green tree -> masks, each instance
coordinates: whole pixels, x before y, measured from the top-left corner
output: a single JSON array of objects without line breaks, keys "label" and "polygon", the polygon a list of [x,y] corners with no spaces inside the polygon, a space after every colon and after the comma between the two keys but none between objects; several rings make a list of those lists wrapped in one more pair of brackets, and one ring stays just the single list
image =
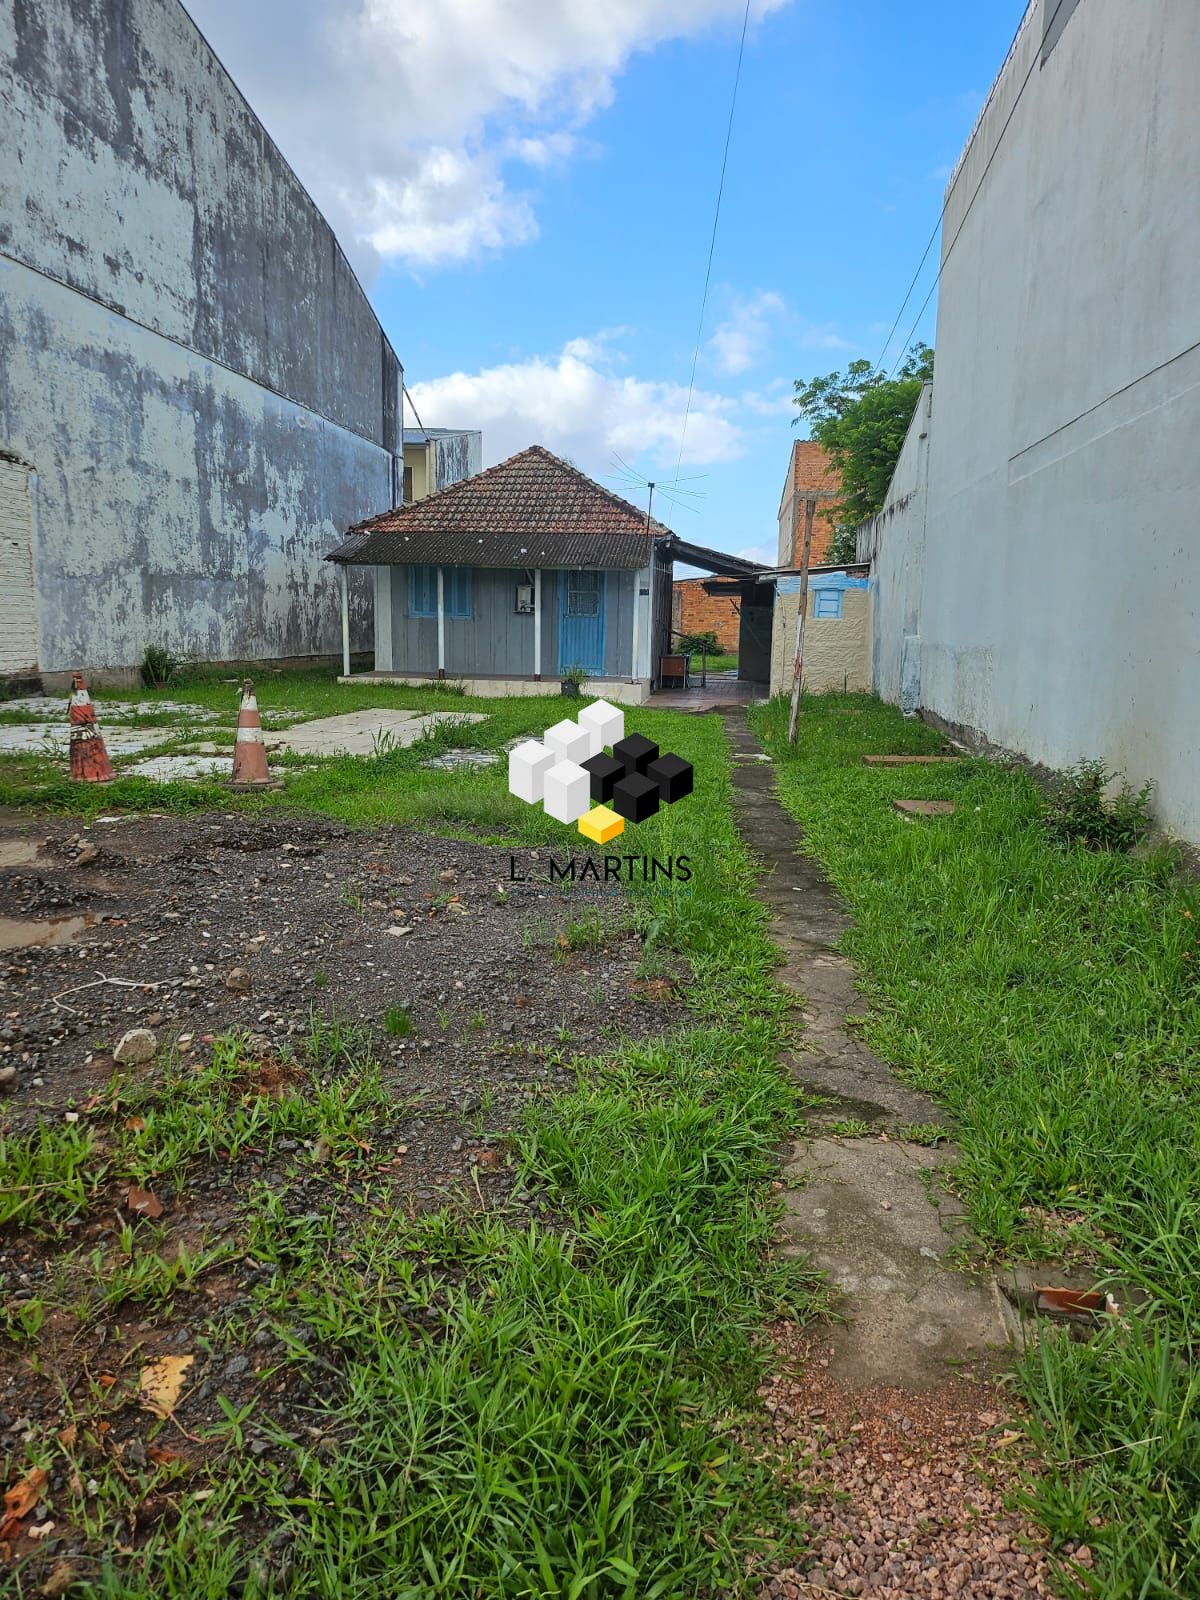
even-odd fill
[{"label": "green tree", "polygon": [[925,344],[916,344],[894,376],[888,377],[866,360],[851,361],[846,370],[807,380],[796,380],[794,402],[800,414],[792,425],[807,421],[811,438],[823,446],[842,478],[842,499],[832,508],[838,527],[832,554],[835,561],[853,560],[856,527],[881,509],[923,384],[933,377],[934,351]]}]

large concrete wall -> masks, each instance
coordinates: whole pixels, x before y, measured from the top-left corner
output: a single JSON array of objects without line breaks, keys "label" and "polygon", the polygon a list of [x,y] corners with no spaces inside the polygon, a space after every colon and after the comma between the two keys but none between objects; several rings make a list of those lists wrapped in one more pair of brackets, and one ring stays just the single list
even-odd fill
[{"label": "large concrete wall", "polygon": [[[17,153],[0,178],[0,444],[33,466],[38,657],[42,671],[134,664],[148,642],[217,659],[333,652],[340,647],[338,577],[320,559],[351,523],[394,504],[400,375],[397,360],[331,231],[177,0],[0,0],[0,148]],[[369,575],[355,582],[352,644],[369,649],[371,610]]]},{"label": "large concrete wall", "polygon": [[[927,712],[1051,767],[1098,755],[1136,780],[1155,779],[1158,818],[1184,838],[1200,842],[1200,739],[1196,737],[1200,652],[1200,558],[1196,533],[1200,477],[1200,302],[1194,289],[1200,238],[1195,86],[1200,80],[1200,7],[1192,0],[1155,0],[1153,22],[1125,0],[1079,0],[1047,54],[1042,37],[1054,5],[1036,0],[950,187],[945,217],[920,611],[920,703]],[[892,604],[887,627],[893,639],[906,625],[904,605]],[[895,679],[889,667],[880,686],[891,693]]]},{"label": "large concrete wall", "polygon": [[858,529],[857,559],[871,566],[872,611],[871,672],[874,689],[883,698],[897,704],[907,713],[915,712],[920,703],[920,619],[928,490],[928,464],[932,417],[933,384],[924,384],[880,513]]}]

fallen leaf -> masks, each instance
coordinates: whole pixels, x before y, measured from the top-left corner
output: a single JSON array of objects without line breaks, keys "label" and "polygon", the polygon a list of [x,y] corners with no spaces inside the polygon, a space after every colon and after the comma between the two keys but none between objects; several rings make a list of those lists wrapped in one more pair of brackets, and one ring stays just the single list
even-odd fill
[{"label": "fallen leaf", "polygon": [[162,1216],[164,1209],[163,1204],[153,1192],[131,1184],[127,1192],[126,1203],[129,1210],[135,1214],[155,1219]]},{"label": "fallen leaf", "polygon": [[148,1363],[141,1369],[140,1384],[143,1407],[161,1418],[169,1418],[177,1404],[188,1372],[194,1363],[194,1355],[181,1356],[162,1356]]},{"label": "fallen leaf", "polygon": [[148,1458],[157,1464],[163,1465],[186,1459],[178,1452],[173,1450],[151,1445],[147,1450]]},{"label": "fallen leaf", "polygon": [[74,1444],[77,1436],[77,1425],[72,1423],[58,1433],[58,1441],[65,1447],[69,1447]]},{"label": "fallen leaf", "polygon": [[18,1532],[20,1522],[35,1506],[48,1479],[45,1469],[35,1468],[13,1487],[5,1492],[4,1499],[6,1515],[0,1527],[0,1539],[9,1539]]},{"label": "fallen leaf", "polygon": [[57,1562],[39,1591],[44,1600],[59,1600],[68,1593],[77,1580],[79,1575],[76,1568],[69,1561],[62,1559]]}]

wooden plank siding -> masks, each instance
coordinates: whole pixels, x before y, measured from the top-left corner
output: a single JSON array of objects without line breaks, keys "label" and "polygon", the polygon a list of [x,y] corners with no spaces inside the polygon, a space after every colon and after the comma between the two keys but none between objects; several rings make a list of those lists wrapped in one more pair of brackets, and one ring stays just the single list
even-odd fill
[{"label": "wooden plank siding", "polygon": [[[516,585],[532,581],[532,575],[516,569],[477,568],[472,571],[472,616],[468,619],[445,617],[446,677],[531,677],[533,670],[534,616],[515,612]],[[392,649],[389,671],[437,676],[437,618],[411,615],[408,566],[390,565]],[[606,576],[605,676],[631,677],[634,572],[611,569]],[[559,572],[542,570],[542,677],[557,682],[559,671]]]}]

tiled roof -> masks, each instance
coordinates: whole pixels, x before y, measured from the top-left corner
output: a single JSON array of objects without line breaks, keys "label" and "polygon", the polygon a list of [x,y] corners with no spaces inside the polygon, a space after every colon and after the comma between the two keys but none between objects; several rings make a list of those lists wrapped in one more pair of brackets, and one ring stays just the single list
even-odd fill
[{"label": "tiled roof", "polygon": [[649,559],[649,537],[668,536],[670,530],[638,509],[540,446],[532,446],[501,464],[452,485],[418,502],[389,510],[348,530],[348,538],[328,558],[358,564],[432,564],[519,567],[643,567]]}]

